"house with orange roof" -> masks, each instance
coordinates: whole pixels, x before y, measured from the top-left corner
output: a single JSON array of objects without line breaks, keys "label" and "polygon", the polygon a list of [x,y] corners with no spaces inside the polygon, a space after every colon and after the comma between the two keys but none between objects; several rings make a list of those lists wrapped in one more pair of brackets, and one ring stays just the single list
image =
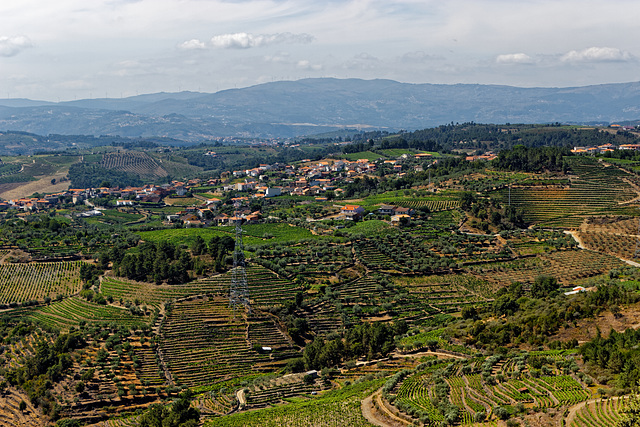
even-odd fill
[{"label": "house with orange roof", "polygon": [[251,215],[247,215],[245,218],[246,223],[250,224],[254,224],[258,223],[259,217],[259,215],[255,214],[249,214]]},{"label": "house with orange roof", "polygon": [[239,216],[232,216],[234,217],[230,217],[228,221],[229,224],[232,225],[242,224],[243,220],[243,218]]},{"label": "house with orange roof", "polygon": [[50,205],[49,200],[43,199],[37,199],[35,202],[35,204],[36,208],[40,209],[44,209],[49,207]]},{"label": "house with orange roof", "polygon": [[353,219],[351,220],[359,219],[363,214],[365,210],[363,206],[357,205],[345,205],[341,210],[341,214],[345,216],[348,219]]}]

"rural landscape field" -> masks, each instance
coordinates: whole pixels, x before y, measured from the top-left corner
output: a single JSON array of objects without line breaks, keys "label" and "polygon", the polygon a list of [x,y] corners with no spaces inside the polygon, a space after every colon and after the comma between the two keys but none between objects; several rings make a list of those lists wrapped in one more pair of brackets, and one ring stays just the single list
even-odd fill
[{"label": "rural landscape field", "polygon": [[[277,142],[215,143],[178,147],[141,139],[2,158],[0,217],[0,426],[406,426],[411,425],[540,426],[581,426],[626,425],[638,414],[640,295],[640,157],[633,148],[639,137],[634,129],[548,125],[486,125],[467,123],[403,133],[374,132]],[[32,136],[7,131],[1,138],[15,142]]]}]

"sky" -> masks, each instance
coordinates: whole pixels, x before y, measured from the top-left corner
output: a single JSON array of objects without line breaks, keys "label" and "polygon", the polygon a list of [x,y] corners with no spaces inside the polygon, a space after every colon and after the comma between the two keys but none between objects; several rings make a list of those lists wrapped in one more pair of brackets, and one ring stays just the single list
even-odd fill
[{"label": "sky", "polygon": [[410,83],[455,84],[459,83],[494,84],[528,87],[566,87],[640,81],[640,1],[631,0],[291,0],[1,0],[0,5],[0,98],[25,98],[53,101],[64,101],[87,98],[118,98],[147,93],[189,91],[211,92],[275,81],[322,77],[376,79],[389,79]]}]

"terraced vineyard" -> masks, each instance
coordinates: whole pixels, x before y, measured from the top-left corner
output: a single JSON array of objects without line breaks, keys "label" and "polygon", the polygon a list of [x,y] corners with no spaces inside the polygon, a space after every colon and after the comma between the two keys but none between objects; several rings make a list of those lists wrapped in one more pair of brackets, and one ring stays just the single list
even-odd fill
[{"label": "terraced vineyard", "polygon": [[498,259],[510,257],[511,253],[501,246],[497,240],[491,236],[474,236],[470,235],[432,232],[427,231],[425,236],[406,233],[401,233],[376,237],[368,239],[359,239],[354,242],[356,256],[366,267],[373,270],[392,271],[407,273],[428,273],[448,270],[453,267],[457,267],[459,263]]},{"label": "terraced vineyard", "polygon": [[[523,358],[500,361],[498,357],[462,362],[457,362],[445,367],[446,362],[435,361],[419,366],[390,391],[388,397],[402,410],[419,417],[427,425],[438,423],[445,417],[441,410],[433,404],[437,394],[442,392],[442,380],[446,382],[447,395],[450,403],[458,407],[460,422],[465,425],[474,424],[478,419],[487,417],[489,422],[496,421],[495,408],[522,404],[526,404],[539,409],[571,405],[588,400],[592,394],[572,375],[536,376],[529,375],[529,370],[522,365]],[[518,371],[512,370],[517,363]],[[445,376],[440,378],[444,367]],[[595,425],[613,425],[611,424],[591,424]]]},{"label": "terraced vineyard", "polygon": [[460,207],[460,202],[457,200],[427,200],[417,198],[419,199],[402,199],[390,204],[394,204],[399,206],[416,209],[421,208],[427,208],[431,212],[436,212],[450,210],[455,209]]},{"label": "terraced vineyard", "polygon": [[[272,321],[264,318],[246,320],[239,314],[235,316],[229,307],[228,299],[220,297],[204,297],[174,303],[168,311],[161,330],[160,351],[175,381],[190,387],[210,384],[230,378],[245,376],[253,372],[269,372],[282,363],[275,359],[291,357],[289,342]],[[252,349],[254,344],[263,345],[270,342],[275,349],[273,355],[261,354]]]},{"label": "terraced vineyard", "polygon": [[65,296],[78,293],[81,289],[80,271],[81,261],[74,261],[70,262],[51,262],[20,264],[0,264],[0,303],[6,304],[11,303],[18,303],[26,301],[42,301],[47,297],[52,299],[58,296]]},{"label": "terraced vineyard", "polygon": [[268,249],[257,249],[256,256],[263,260],[269,261],[277,264],[285,274],[292,275],[303,267],[304,274],[321,274],[334,273],[344,267],[353,263],[353,258],[351,245],[345,244],[334,244],[313,242],[309,243],[298,244],[300,245],[280,247]]},{"label": "terraced vineyard", "polygon": [[301,286],[288,279],[282,278],[271,271],[258,265],[252,265],[246,269],[249,295],[252,302],[257,308],[264,309],[271,307],[283,305],[285,302],[294,300],[296,293],[302,290]]},{"label": "terraced vineyard", "polygon": [[[2,409],[0,412],[0,427],[14,427],[18,425],[26,427],[38,427],[42,426],[46,419],[39,415],[39,411],[30,401],[27,394],[13,387],[9,387],[0,397],[0,406]],[[20,404],[26,404],[25,410],[20,408]]]},{"label": "terraced vineyard", "polygon": [[63,330],[68,330],[72,327],[76,327],[82,322],[89,322],[103,324],[107,324],[115,322],[126,327],[135,328],[141,327],[150,323],[150,317],[143,315],[132,315],[129,310],[123,307],[106,306],[90,302],[77,297],[70,297],[58,302],[51,303],[50,305],[40,308],[29,310],[25,310],[25,315],[46,325]]},{"label": "terraced vineyard", "polygon": [[[132,208],[88,220],[76,216],[83,210],[61,195],[59,206],[46,212],[8,210],[0,215],[4,261],[19,259],[26,262],[0,264],[0,405],[0,425],[46,425],[45,412],[102,427],[136,426],[150,404],[168,405],[183,392],[201,412],[200,426],[368,426],[376,419],[380,425],[470,425],[498,427],[505,424],[542,425],[549,420],[575,426],[613,425],[620,416],[623,399],[595,400],[595,395],[614,395],[633,386],[632,365],[640,338],[630,333],[593,336],[594,326],[609,322],[618,329],[638,322],[632,315],[640,305],[640,272],[616,257],[631,258],[638,235],[637,219],[630,215],[640,195],[640,177],[591,158],[566,158],[572,173],[510,171],[498,162],[478,164],[444,160],[429,169],[437,172],[436,193],[426,192],[426,174],[348,177],[325,170],[319,175],[336,189],[320,202],[314,195],[265,198],[230,193],[220,187],[250,178],[222,174],[221,164],[184,180],[196,198],[164,198],[175,207]],[[238,195],[247,203],[237,210],[243,215],[260,210],[260,223],[243,226],[249,309],[230,306],[234,226],[215,226],[211,216],[233,212],[230,200]],[[86,154],[113,171],[126,171],[166,182],[169,160],[190,149],[113,153],[113,147]],[[265,172],[261,182],[284,187],[314,175],[315,160],[295,165],[277,165]],[[182,212],[180,205],[202,204],[202,193],[225,201],[203,215],[201,226],[163,222],[166,215]],[[251,151],[276,152],[274,147],[245,148],[219,145],[216,160],[200,159],[202,147],[184,162],[206,160],[198,170],[225,159],[228,153],[241,158]],[[374,212],[383,203],[415,208],[416,213],[409,223],[394,224]],[[345,203],[361,204],[368,213],[362,221],[344,222],[334,216]],[[64,252],[92,262],[25,263]],[[578,249],[571,235],[539,226],[578,227],[577,233],[589,250]],[[511,201],[536,227],[524,228],[519,213],[505,207],[511,184]],[[564,287],[583,285],[589,292],[564,296],[554,278]],[[315,158],[315,144],[304,144],[299,155]],[[116,273],[136,278],[176,284],[158,284],[115,277]],[[110,205],[114,200],[105,197],[91,203]],[[540,281],[534,290],[531,286],[540,275],[553,276]],[[560,157],[553,155],[551,171]]]},{"label": "terraced vineyard", "polygon": [[[459,311],[460,307],[471,304],[482,304],[489,300],[481,294],[488,291],[486,284],[473,276],[469,275],[452,275],[445,275],[421,276],[410,278],[397,278],[396,283],[408,291],[410,295],[416,299],[419,303],[419,307],[427,313],[431,315],[439,313],[446,313]],[[478,291],[471,291],[476,288],[478,288]]]},{"label": "terraced vineyard", "polygon": [[616,425],[620,417],[621,411],[624,407],[627,398],[622,397],[620,398],[599,399],[587,402],[577,410],[573,419],[568,425],[570,427],[611,426]]},{"label": "terraced vineyard", "polygon": [[[567,188],[542,188],[512,187],[511,192],[511,204],[523,210],[525,221],[547,227],[578,228],[586,216],[611,214],[617,211],[625,212],[625,207],[619,204],[631,200],[638,196],[638,192],[631,183],[634,178],[629,174],[614,166],[606,167],[592,159],[582,157],[567,159],[575,176],[571,180],[571,185]],[[509,202],[509,189],[501,189],[496,194],[504,204]]]},{"label": "terraced vineyard", "polygon": [[424,411],[429,415],[429,420],[433,422],[443,421],[444,417],[433,404],[433,400],[434,394],[431,389],[427,387],[429,379],[421,375],[414,375],[403,381],[397,393],[397,400],[402,403],[410,407],[414,407]]},{"label": "terraced vineyard", "polygon": [[271,406],[277,404],[285,403],[284,399],[302,395],[309,394],[314,391],[320,391],[323,387],[319,384],[304,382],[304,373],[292,374],[269,381],[265,381],[255,384],[249,388],[246,394],[247,400],[247,406],[250,408],[257,408]]},{"label": "terraced vineyard", "polygon": [[612,256],[586,250],[568,250],[542,254],[535,258],[524,258],[511,261],[485,264],[471,268],[470,272],[482,280],[493,284],[493,288],[507,286],[514,282],[518,282],[531,285],[537,276],[545,274],[555,277],[561,284],[570,285],[585,279],[605,273],[614,268],[624,266],[623,262]]},{"label": "terraced vineyard", "polygon": [[[231,272],[203,278],[182,285],[159,285],[143,282],[135,282],[125,279],[106,276],[102,281],[100,289],[105,297],[111,297],[115,300],[132,301],[138,300],[150,305],[157,306],[162,303],[189,296],[198,295],[210,295],[227,296],[229,291],[229,285],[231,281]],[[297,291],[302,288],[289,280],[280,278],[273,272],[259,265],[251,265],[246,268],[250,299],[259,308],[266,308],[281,304],[294,298]]]},{"label": "terraced vineyard", "polygon": [[356,255],[360,261],[371,269],[382,270],[395,270],[396,267],[394,261],[381,250],[373,241],[364,240],[357,242],[354,246]]},{"label": "terraced vineyard", "polygon": [[319,335],[324,335],[332,333],[339,333],[343,332],[344,326],[343,319],[333,303],[325,300],[313,305],[308,306],[306,312],[299,310],[297,314],[304,315],[307,320],[310,329],[315,333]]},{"label": "terraced vineyard", "polygon": [[108,153],[104,154],[101,166],[107,169],[133,173],[146,177],[164,177],[168,176],[167,171],[151,157],[146,152],[132,151]]},{"label": "terraced vineyard", "polygon": [[168,301],[193,295],[213,294],[222,295],[228,292],[230,280],[230,275],[215,275],[210,277],[185,284],[179,285],[157,285],[152,283],[142,282],[136,282],[123,278],[107,276],[101,281],[100,290],[105,297],[112,297],[116,302],[121,300],[133,302],[137,300],[149,305],[156,306]]},{"label": "terraced vineyard", "polygon": [[625,217],[591,217],[584,221],[578,230],[574,232],[585,248],[605,253],[625,259],[632,260],[635,256],[636,245],[638,240],[638,219]]},{"label": "terraced vineyard", "polygon": [[371,425],[363,416],[360,403],[363,398],[381,386],[382,380],[360,382],[316,397],[309,396],[295,403],[269,408],[259,411],[250,411],[225,417],[216,418],[212,419],[205,424],[206,427],[234,427],[238,426],[275,427],[285,426],[300,427],[312,426],[325,427],[351,426],[358,427],[367,427]]},{"label": "terraced vineyard", "polygon": [[382,285],[378,278],[371,276],[363,276],[353,281],[346,282],[337,286],[332,287],[332,291],[337,293],[339,298],[340,303],[347,306],[358,305],[363,308],[365,312],[370,308],[382,306],[383,301],[395,297],[395,291],[388,286]]}]

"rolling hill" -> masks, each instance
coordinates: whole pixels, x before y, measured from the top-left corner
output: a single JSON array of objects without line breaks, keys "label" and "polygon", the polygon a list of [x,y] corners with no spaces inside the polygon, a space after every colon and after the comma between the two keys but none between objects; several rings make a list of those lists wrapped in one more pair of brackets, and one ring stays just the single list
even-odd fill
[{"label": "rolling hill", "polygon": [[73,134],[138,136],[163,136],[193,141],[219,136],[288,137],[321,133],[339,128],[380,129],[419,129],[451,122],[516,123],[606,123],[640,119],[640,82],[565,88],[525,88],[506,86],[465,84],[447,85],[402,83],[389,80],[371,80],[322,78],[267,83],[246,88],[226,90],[211,94],[191,92],[151,94],[119,99],[89,99],[58,103],[11,99],[0,100],[0,129],[25,131],[41,134]]}]

